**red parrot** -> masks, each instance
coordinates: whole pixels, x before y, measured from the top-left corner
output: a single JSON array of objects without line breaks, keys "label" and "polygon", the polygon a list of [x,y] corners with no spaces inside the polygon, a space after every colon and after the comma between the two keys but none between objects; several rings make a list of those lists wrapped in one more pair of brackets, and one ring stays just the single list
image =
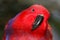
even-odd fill
[{"label": "red parrot", "polygon": [[4,32],[5,31],[4,35],[3,40],[52,40],[51,26],[49,25],[48,20],[50,16],[49,12],[48,11],[45,7],[41,5],[36,4],[34,5],[33,5],[19,13],[14,17],[8,21],[8,22],[5,27],[5,28]]}]

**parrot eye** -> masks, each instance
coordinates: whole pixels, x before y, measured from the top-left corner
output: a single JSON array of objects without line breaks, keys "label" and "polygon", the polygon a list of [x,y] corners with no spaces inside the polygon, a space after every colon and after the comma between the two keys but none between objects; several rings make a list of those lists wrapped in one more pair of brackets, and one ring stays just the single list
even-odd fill
[{"label": "parrot eye", "polygon": [[44,18],[43,15],[38,15],[35,20],[32,26],[32,30],[34,30],[38,28],[39,26],[40,24],[41,26],[41,22],[42,23]]},{"label": "parrot eye", "polygon": [[32,13],[33,12],[36,10],[32,9]]}]

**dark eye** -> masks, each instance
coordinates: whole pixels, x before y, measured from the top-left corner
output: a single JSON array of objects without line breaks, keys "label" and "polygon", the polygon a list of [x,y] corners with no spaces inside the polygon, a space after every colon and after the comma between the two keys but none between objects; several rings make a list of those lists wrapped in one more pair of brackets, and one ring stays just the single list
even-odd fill
[{"label": "dark eye", "polygon": [[36,10],[32,9],[32,13],[33,12]]}]

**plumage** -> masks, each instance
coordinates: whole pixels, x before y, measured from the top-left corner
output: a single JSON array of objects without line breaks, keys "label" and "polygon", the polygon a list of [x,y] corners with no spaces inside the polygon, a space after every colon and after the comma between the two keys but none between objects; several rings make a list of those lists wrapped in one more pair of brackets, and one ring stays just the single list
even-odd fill
[{"label": "plumage", "polygon": [[48,20],[50,16],[50,14],[47,9],[43,6],[41,5],[40,5],[37,4],[33,5],[26,9],[21,12],[18,13],[15,17],[10,20],[9,21],[5,27],[5,32],[3,40],[52,40],[51,26],[49,25]]}]

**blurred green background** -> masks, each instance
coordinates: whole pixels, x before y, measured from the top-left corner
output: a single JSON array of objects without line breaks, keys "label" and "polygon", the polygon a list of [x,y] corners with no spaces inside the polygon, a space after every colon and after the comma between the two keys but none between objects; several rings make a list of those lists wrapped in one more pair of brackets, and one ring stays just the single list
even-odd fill
[{"label": "blurred green background", "polygon": [[0,0],[0,40],[2,40],[3,32],[4,34],[4,29],[5,25],[8,21],[10,19],[20,12],[33,4],[40,4],[46,7],[50,12],[51,16],[49,20],[50,25],[51,24],[53,31],[52,29],[53,36],[53,40],[60,40],[60,0]]}]

